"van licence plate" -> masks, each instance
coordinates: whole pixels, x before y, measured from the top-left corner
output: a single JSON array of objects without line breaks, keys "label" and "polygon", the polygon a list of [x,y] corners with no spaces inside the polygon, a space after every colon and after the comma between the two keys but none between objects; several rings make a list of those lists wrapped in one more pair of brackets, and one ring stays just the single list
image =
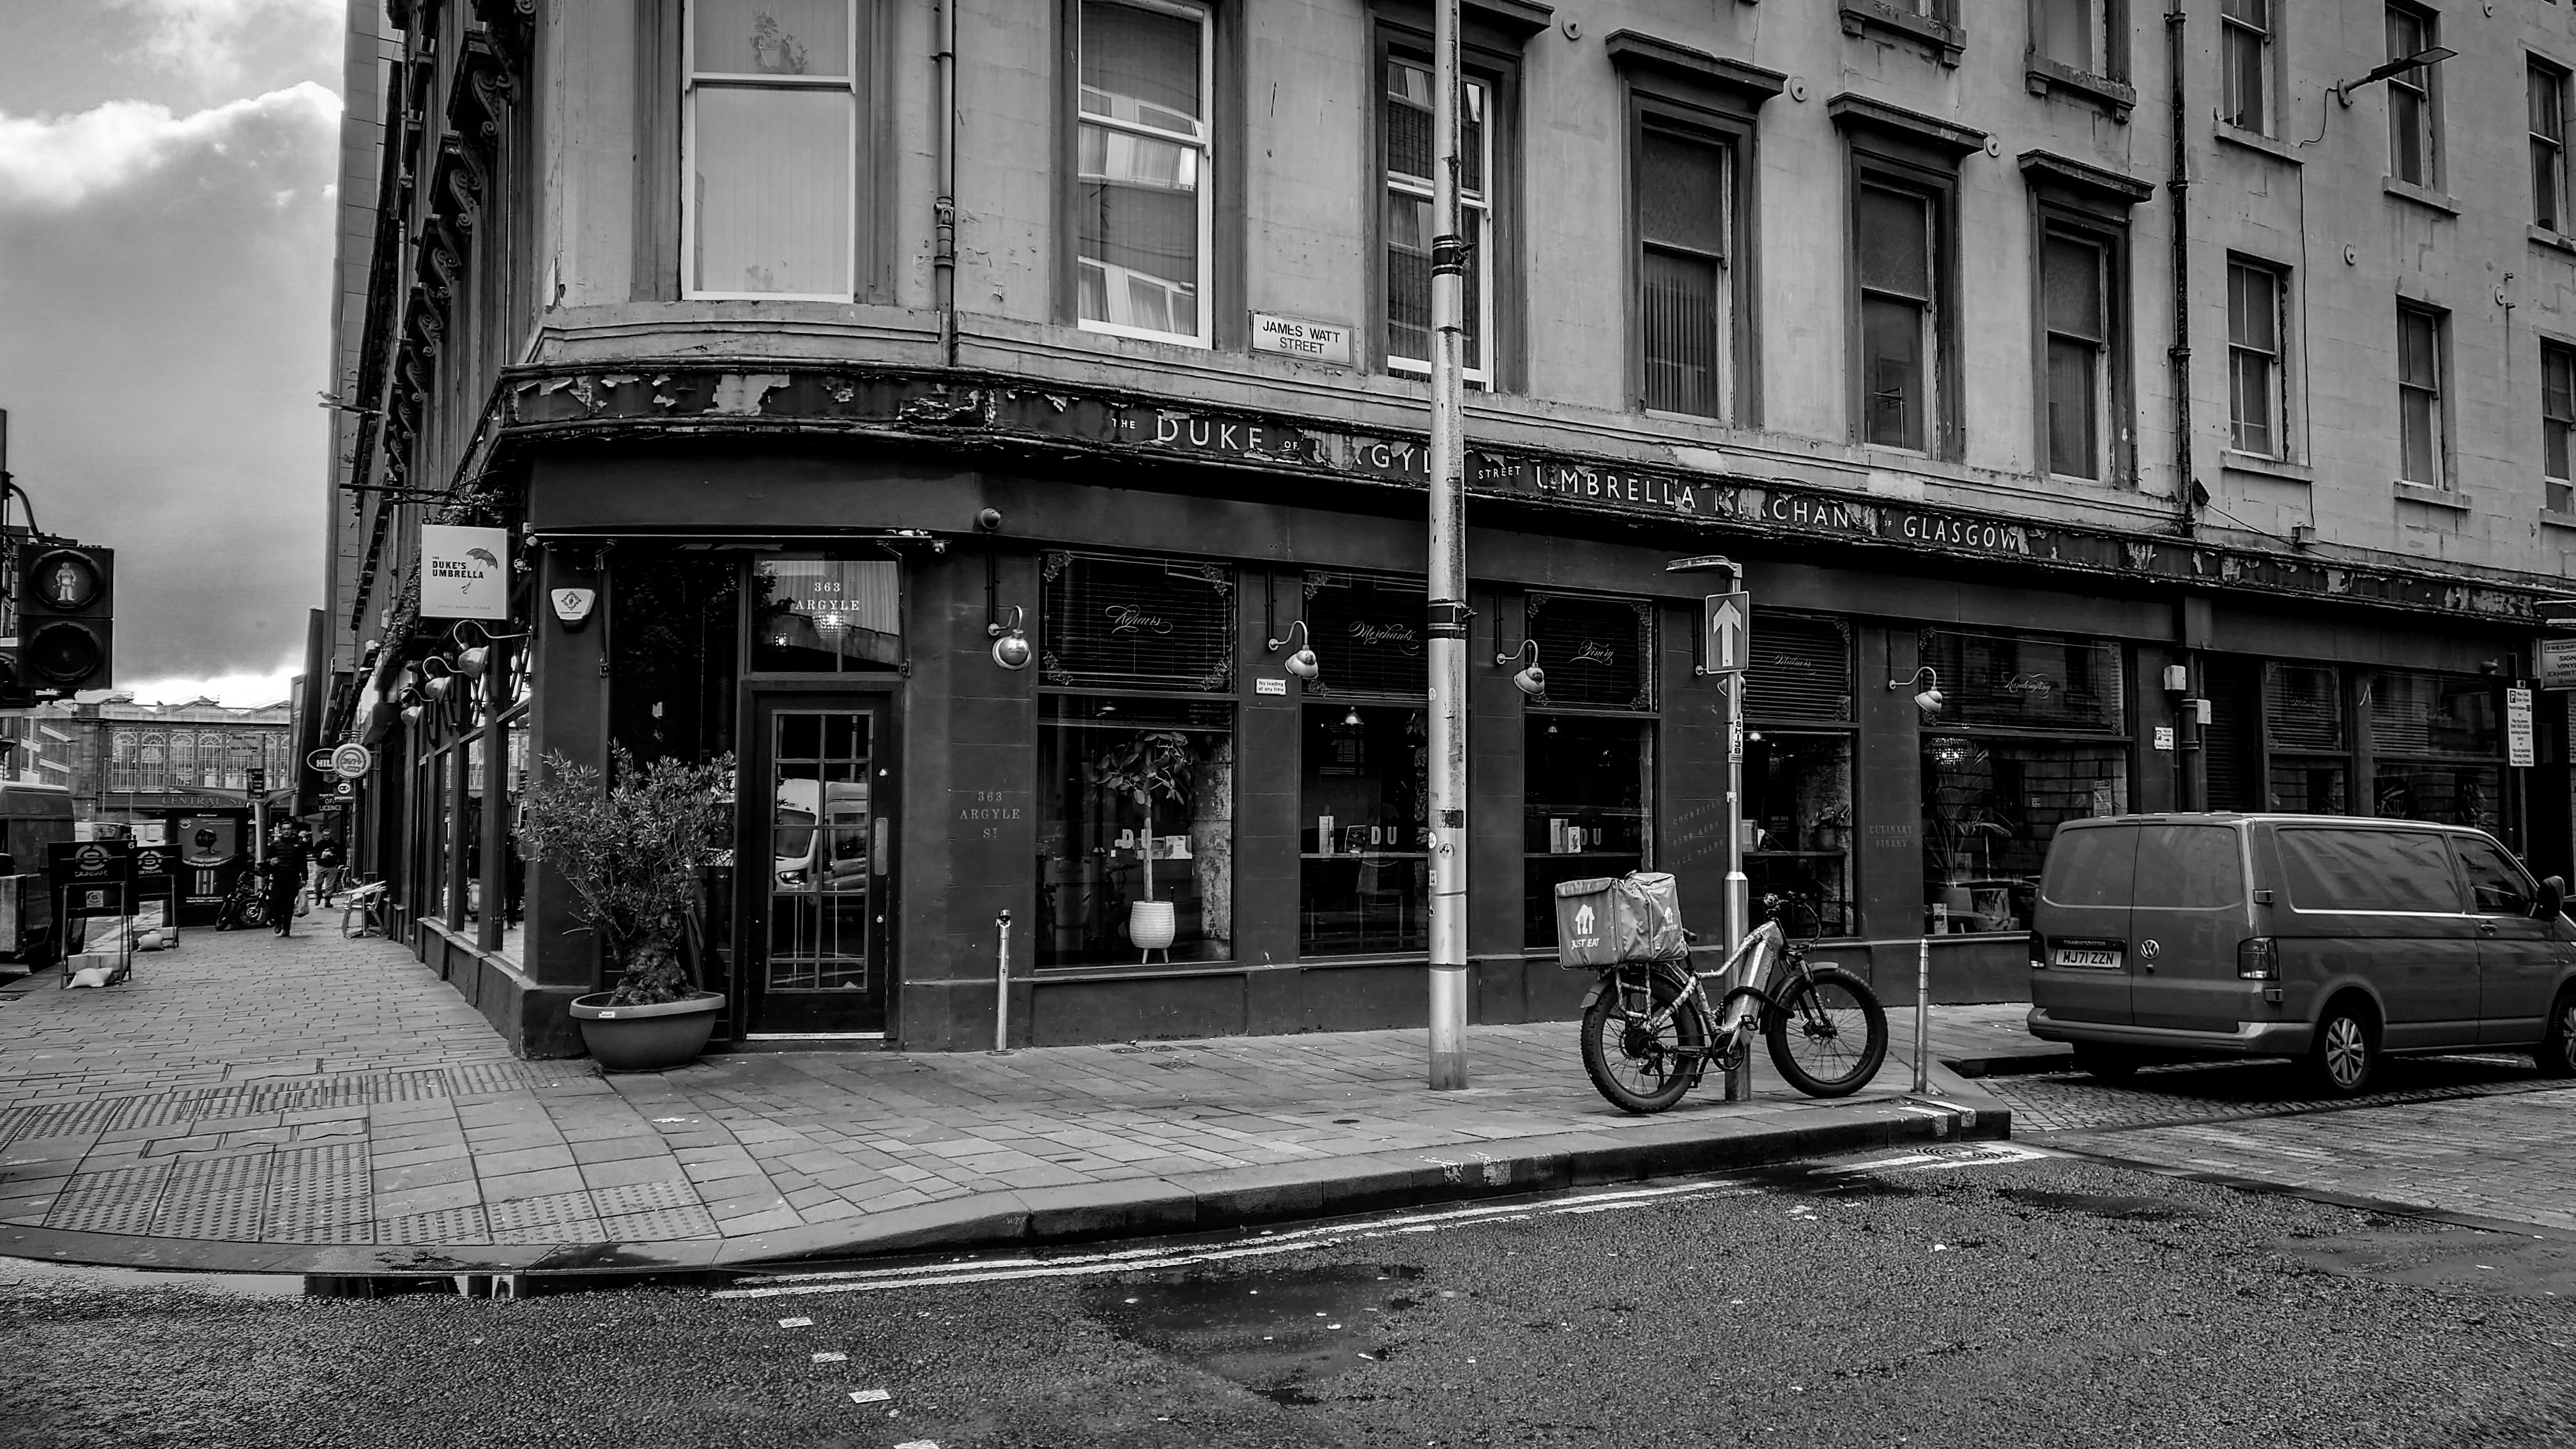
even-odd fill
[{"label": "van licence plate", "polygon": [[2053,960],[2056,966],[2118,969],[2122,964],[2120,951],[2115,949],[2072,948],[2062,946],[2055,949]]}]

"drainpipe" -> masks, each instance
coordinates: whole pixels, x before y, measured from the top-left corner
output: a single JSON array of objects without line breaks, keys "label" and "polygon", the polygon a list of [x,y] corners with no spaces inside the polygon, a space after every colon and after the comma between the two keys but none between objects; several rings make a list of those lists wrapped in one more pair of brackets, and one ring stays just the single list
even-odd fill
[{"label": "drainpipe", "polygon": [[2185,16],[2181,0],[2171,0],[2165,16],[2168,44],[2171,151],[2167,189],[2171,210],[2171,281],[2173,296],[2173,341],[2168,351],[2169,377],[2173,388],[2178,532],[2185,539],[2196,533],[2191,394],[2192,390],[2188,274],[2188,178],[2185,129],[2184,40]]},{"label": "drainpipe", "polygon": [[954,368],[958,359],[958,333],[955,306],[955,192],[957,143],[956,128],[956,9],[961,0],[938,0],[934,58],[937,77],[939,190],[934,203],[934,300],[939,319],[941,363]]}]

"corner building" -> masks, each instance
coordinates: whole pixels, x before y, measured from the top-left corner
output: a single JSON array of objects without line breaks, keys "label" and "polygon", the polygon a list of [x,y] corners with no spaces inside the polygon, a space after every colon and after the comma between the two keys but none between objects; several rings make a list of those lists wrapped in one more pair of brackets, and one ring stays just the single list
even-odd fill
[{"label": "corner building", "polygon": [[[1424,602],[1430,12],[1401,0],[445,0],[353,7],[339,422],[324,734],[373,744],[362,863],[394,880],[408,938],[529,1055],[577,1051],[564,1006],[603,978],[557,884],[516,858],[510,825],[534,761],[736,754],[740,819],[730,864],[710,869],[703,951],[732,1042],[847,1040],[942,1051],[991,1043],[1000,916],[1010,916],[1012,1037],[1035,1044],[1406,1025],[1425,1012]],[[2570,868],[2563,695],[2542,694],[2532,763],[2513,763],[2505,717],[2575,535],[2576,330],[2560,98],[2576,46],[2567,7],[2370,7],[2305,0],[1760,5],[1468,0],[1465,198],[1470,240],[1471,1010],[1487,1023],[1569,1015],[1589,978],[1555,966],[1548,887],[1640,866],[1674,872],[1703,931],[1721,920],[1726,739],[1717,686],[1694,673],[1703,553],[1740,560],[1757,605],[1744,776],[1753,885],[1816,892],[1834,957],[1903,980],[1927,931],[1943,999],[2022,998],[2033,879],[2059,821],[2138,809],[2278,808],[2470,821],[2549,869]],[[488,631],[417,617],[421,521],[508,527],[517,601]],[[2457,54],[2336,96],[2332,85],[2436,41]],[[488,637],[488,669],[430,697],[427,686]]]}]

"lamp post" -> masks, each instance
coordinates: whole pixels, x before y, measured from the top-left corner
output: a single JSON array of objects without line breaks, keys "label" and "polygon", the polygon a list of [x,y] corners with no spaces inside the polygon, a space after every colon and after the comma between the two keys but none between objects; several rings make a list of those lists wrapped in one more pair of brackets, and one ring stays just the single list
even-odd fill
[{"label": "lamp post", "polygon": [[1462,300],[1467,244],[1459,233],[1459,0],[1435,0],[1434,60],[1432,321],[1427,650],[1432,831],[1428,982],[1428,1077],[1432,1091],[1459,1090],[1469,1085],[1464,1034],[1466,1011],[1466,653],[1468,609],[1464,598]]}]

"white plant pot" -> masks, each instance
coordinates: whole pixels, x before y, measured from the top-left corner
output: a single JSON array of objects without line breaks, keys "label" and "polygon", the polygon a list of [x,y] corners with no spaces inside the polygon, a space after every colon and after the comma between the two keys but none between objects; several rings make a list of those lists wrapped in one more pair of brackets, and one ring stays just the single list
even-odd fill
[{"label": "white plant pot", "polygon": [[1168,949],[1176,935],[1176,924],[1173,904],[1168,901],[1140,901],[1132,902],[1128,928],[1131,943],[1141,950]]}]

